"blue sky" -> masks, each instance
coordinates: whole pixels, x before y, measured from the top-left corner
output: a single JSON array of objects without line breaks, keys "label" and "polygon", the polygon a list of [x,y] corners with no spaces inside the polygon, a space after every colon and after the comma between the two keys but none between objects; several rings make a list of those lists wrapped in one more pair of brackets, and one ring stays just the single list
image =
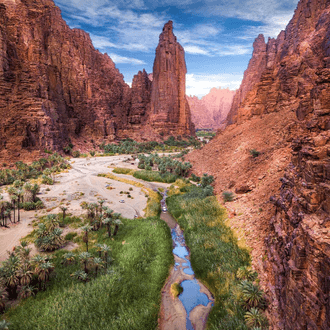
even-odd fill
[{"label": "blue sky", "polygon": [[155,51],[163,25],[170,19],[174,22],[174,33],[185,50],[187,69],[186,95],[204,96],[213,87],[218,87],[234,89],[238,88],[252,53],[252,43],[259,33],[263,33],[265,38],[274,37],[285,27],[293,15],[298,0],[285,0],[280,2],[275,0],[152,0],[55,0],[56,5],[61,8],[63,17],[71,28],[81,28],[89,33],[96,48],[110,56],[124,77],[125,81],[130,84],[134,75],[144,68],[148,73],[152,72]]}]

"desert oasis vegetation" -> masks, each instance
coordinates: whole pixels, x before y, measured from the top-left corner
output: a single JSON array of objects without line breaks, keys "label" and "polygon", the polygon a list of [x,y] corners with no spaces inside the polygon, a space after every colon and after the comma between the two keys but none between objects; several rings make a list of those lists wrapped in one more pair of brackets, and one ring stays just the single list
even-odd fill
[{"label": "desert oasis vegetation", "polygon": [[305,330],[330,329],[330,0],[254,1],[153,1],[0,0],[0,329],[19,330],[115,329],[140,330],[243,330],[252,329]]}]

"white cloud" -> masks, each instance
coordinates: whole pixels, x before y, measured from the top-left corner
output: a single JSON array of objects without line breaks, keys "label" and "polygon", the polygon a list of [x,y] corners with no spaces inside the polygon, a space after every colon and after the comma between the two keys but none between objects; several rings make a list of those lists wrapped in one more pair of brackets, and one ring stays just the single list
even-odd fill
[{"label": "white cloud", "polygon": [[186,46],[185,45],[184,49],[186,53],[198,55],[210,55],[208,51],[201,48],[197,46],[192,45],[188,46],[190,45]]},{"label": "white cloud", "polygon": [[99,49],[102,50],[103,50],[110,47],[111,48],[117,48],[119,47],[115,44],[109,41],[108,38],[102,36],[98,36],[93,34],[90,34],[90,36],[92,40],[94,47]]},{"label": "white cloud", "polygon": [[117,64],[121,63],[125,63],[135,65],[142,65],[147,64],[143,61],[138,59],[133,58],[125,57],[112,53],[108,55],[110,56],[110,58]]},{"label": "white cloud", "polygon": [[238,89],[241,83],[242,77],[243,79],[243,74],[222,74],[206,75],[190,74],[186,74],[186,95],[193,95],[201,97],[209,93],[210,89],[214,87],[228,88],[232,90]]},{"label": "white cloud", "polygon": [[222,46],[219,50],[218,48],[217,53],[221,56],[231,56],[242,55],[251,54],[252,52],[252,47],[249,45],[230,45],[226,46]]}]

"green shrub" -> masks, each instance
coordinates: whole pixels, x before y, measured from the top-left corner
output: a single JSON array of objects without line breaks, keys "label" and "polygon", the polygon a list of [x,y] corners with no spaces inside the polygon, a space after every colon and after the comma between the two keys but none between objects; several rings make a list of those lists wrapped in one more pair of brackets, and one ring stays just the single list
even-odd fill
[{"label": "green shrub", "polygon": [[76,150],[72,151],[72,157],[77,158],[81,157],[80,156],[80,151],[79,150]]},{"label": "green shrub", "polygon": [[92,157],[94,157],[96,152],[94,150],[89,152]]},{"label": "green shrub", "polygon": [[157,171],[153,171],[141,170],[142,171],[138,171],[134,172],[133,176],[136,178],[141,179],[145,181],[154,182],[158,182],[171,183],[175,182],[178,177],[177,175],[173,174],[167,172],[163,174]]},{"label": "green shrub", "polygon": [[63,147],[63,149],[64,153],[69,154],[71,153],[72,149],[70,146],[67,146]]},{"label": "green shrub", "polygon": [[36,201],[38,202],[28,202],[20,203],[20,207],[26,211],[40,209],[42,209],[44,206],[43,202],[40,200]]},{"label": "green shrub", "polygon": [[206,174],[208,173],[204,173],[201,179],[201,186],[204,188],[209,185],[214,181],[214,177],[211,175]]},{"label": "green shrub", "polygon": [[72,241],[75,236],[76,238],[77,234],[76,232],[70,232],[66,234],[64,238],[66,241]]},{"label": "green shrub", "polygon": [[48,176],[46,175],[42,175],[42,184],[53,185],[54,183],[52,179]]},{"label": "green shrub", "polygon": [[134,170],[126,168],[120,168],[116,167],[118,168],[113,169],[113,173],[120,174],[125,174],[125,175],[134,173]]},{"label": "green shrub", "polygon": [[232,192],[228,191],[224,191],[222,194],[224,202],[226,202],[233,201],[234,197],[234,194]]},{"label": "green shrub", "polygon": [[33,210],[35,210],[35,203],[33,202],[23,202],[25,203],[21,203],[20,207],[26,211]]},{"label": "green shrub", "polygon": [[255,158],[259,156],[260,154],[260,152],[255,149],[251,149],[250,151],[249,149],[249,152],[253,158]]},{"label": "green shrub", "polygon": [[200,182],[201,178],[197,176],[193,173],[191,175],[191,180],[195,182]]}]

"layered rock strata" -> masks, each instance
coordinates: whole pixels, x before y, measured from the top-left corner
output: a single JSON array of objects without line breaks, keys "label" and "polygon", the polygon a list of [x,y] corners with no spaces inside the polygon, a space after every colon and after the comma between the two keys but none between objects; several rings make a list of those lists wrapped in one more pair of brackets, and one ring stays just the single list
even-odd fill
[{"label": "layered rock strata", "polygon": [[[166,59],[157,51],[155,63],[155,77],[163,75],[163,67],[168,66],[166,82],[163,77],[162,83],[171,83],[174,78],[177,82],[168,90],[160,91],[159,87],[154,88],[153,97],[151,102],[152,84],[145,70],[134,77],[131,89],[124,81],[122,76],[109,56],[94,49],[89,35],[82,30],[69,28],[62,18],[60,10],[51,0],[0,0],[0,114],[1,118],[0,137],[0,157],[10,159],[34,151],[47,149],[60,150],[71,141],[75,144],[109,141],[124,137],[149,138],[150,134],[145,134],[146,125],[154,131],[153,138],[159,138],[159,126],[163,125],[164,134],[184,135],[194,133],[190,121],[190,114],[185,102],[185,74],[184,51],[177,42],[174,47],[177,53]],[[163,38],[160,48],[172,49],[173,34],[166,33],[171,39]],[[158,118],[151,118],[151,104],[154,112],[164,114],[163,122]],[[158,77],[155,81],[157,86],[159,80]]]},{"label": "layered rock strata", "polygon": [[[264,261],[264,270],[268,276],[268,290],[270,301],[276,302],[271,307],[269,315],[274,329],[330,329],[330,221],[330,160],[330,46],[329,42],[330,32],[330,0],[301,0],[292,19],[285,30],[280,33],[277,39],[269,39],[267,45],[260,35],[255,42],[253,55],[243,79],[242,85],[235,97],[227,122],[240,124],[256,115],[260,116],[278,111],[278,116],[291,111],[295,114],[297,129],[291,133],[292,144],[291,163],[282,179],[282,186],[279,194],[270,198],[276,208],[275,215],[271,218],[269,233],[266,243],[266,257]],[[257,71],[252,75],[253,70]]]}]

